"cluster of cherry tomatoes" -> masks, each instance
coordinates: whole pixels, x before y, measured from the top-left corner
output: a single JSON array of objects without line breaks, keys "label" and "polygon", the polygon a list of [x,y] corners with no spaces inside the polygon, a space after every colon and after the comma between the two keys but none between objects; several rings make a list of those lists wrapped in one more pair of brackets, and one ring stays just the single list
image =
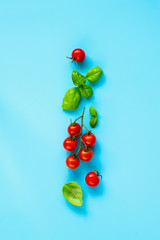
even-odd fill
[{"label": "cluster of cherry tomatoes", "polygon": [[[85,162],[87,162],[91,160],[93,156],[93,152],[91,148],[92,147],[95,145],[96,141],[96,136],[92,133],[89,131],[82,135],[82,136],[80,140],[84,146],[82,147],[81,148],[81,144],[79,149],[77,152],[70,155],[66,158],[66,164],[68,168],[73,169],[77,168],[78,167],[80,163],[80,159]],[[78,143],[77,138],[81,133],[82,130],[80,125],[79,124],[74,122],[69,125],[67,129],[70,136],[65,139],[63,143],[63,148],[64,146],[65,150],[70,151],[70,152],[76,150]],[[100,181],[99,178],[100,175],[98,171],[95,170],[95,172],[90,172],[86,175],[85,180],[88,185],[92,187],[98,185]]]}]

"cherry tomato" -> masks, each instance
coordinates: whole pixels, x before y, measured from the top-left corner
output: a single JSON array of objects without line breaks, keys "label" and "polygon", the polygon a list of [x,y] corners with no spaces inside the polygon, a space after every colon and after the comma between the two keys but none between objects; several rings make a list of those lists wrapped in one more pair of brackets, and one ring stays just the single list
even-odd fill
[{"label": "cherry tomato", "polygon": [[81,126],[77,123],[71,123],[68,127],[68,132],[70,136],[79,135],[81,130]]},{"label": "cherry tomato", "polygon": [[85,147],[81,149],[79,153],[79,156],[81,160],[86,162],[91,160],[93,156],[93,153],[91,149],[88,149]]},{"label": "cherry tomato", "polygon": [[85,58],[85,53],[82,49],[78,48],[77,48],[73,50],[72,53],[72,57],[73,61],[80,62],[82,62]]},{"label": "cherry tomato", "polygon": [[94,171],[90,172],[87,174],[85,178],[85,182],[86,182],[88,186],[93,187],[97,186],[98,185],[100,181],[99,177],[100,175],[102,179],[102,177],[99,173],[98,171],[94,172],[92,172]]},{"label": "cherry tomato", "polygon": [[75,138],[74,141],[71,137],[67,137],[64,141],[63,143],[63,147],[68,151],[74,151],[76,149],[77,145],[77,141]]},{"label": "cherry tomato", "polygon": [[74,155],[69,155],[66,159],[66,164],[68,168],[73,169],[77,168],[79,166],[80,162],[79,158],[77,157],[72,156]]},{"label": "cherry tomato", "polygon": [[82,139],[85,144],[89,147],[93,147],[91,146],[95,145],[96,141],[96,138],[94,134],[92,133],[85,133],[87,134],[83,134]]}]

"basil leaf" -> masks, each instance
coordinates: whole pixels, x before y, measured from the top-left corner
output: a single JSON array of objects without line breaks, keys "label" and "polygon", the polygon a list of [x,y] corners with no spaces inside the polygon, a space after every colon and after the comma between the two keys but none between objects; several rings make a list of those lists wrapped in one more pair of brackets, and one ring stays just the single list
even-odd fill
[{"label": "basil leaf", "polygon": [[75,70],[73,70],[72,75],[72,80],[74,85],[79,86],[85,83],[86,81],[86,80],[85,76],[84,76],[77,71]]},{"label": "basil leaf", "polygon": [[92,128],[96,128],[95,127],[97,124],[97,119],[98,121],[97,117],[91,117],[90,120],[90,125]]},{"label": "basil leaf", "polygon": [[97,81],[101,76],[103,72],[101,69],[101,68],[98,67],[94,67],[92,68],[86,73],[86,77],[88,81],[93,82]]},{"label": "basil leaf", "polygon": [[68,89],[63,99],[62,108],[65,110],[73,110],[77,109],[80,101],[81,95],[80,91],[78,87],[76,87]]},{"label": "basil leaf", "polygon": [[92,96],[93,92],[92,87],[90,86],[91,85],[85,84],[79,87],[80,91],[83,96],[83,97],[88,98]]},{"label": "basil leaf", "polygon": [[97,117],[98,113],[94,107],[92,105],[89,109],[90,114],[94,117]]},{"label": "basil leaf", "polygon": [[79,206],[81,206],[83,202],[82,197],[83,197],[83,193],[81,187],[77,182],[72,181],[65,184],[64,185],[62,189],[63,195],[68,201],[74,205]]}]

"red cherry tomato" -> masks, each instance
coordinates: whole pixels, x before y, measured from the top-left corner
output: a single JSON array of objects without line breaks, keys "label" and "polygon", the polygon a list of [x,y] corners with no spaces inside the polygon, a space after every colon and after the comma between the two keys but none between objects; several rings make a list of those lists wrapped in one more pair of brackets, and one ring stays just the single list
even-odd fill
[{"label": "red cherry tomato", "polygon": [[97,186],[98,185],[100,181],[99,176],[101,176],[98,171],[94,172],[90,172],[86,175],[85,179],[85,183],[86,182],[88,186],[93,187]]},{"label": "red cherry tomato", "polygon": [[81,149],[79,153],[79,156],[81,160],[87,162],[91,160],[93,156],[93,153],[91,149],[88,149],[85,147]]},{"label": "red cherry tomato", "polygon": [[68,132],[70,136],[79,135],[81,130],[81,126],[77,123],[71,123],[68,127]]},{"label": "red cherry tomato", "polygon": [[83,142],[89,147],[93,147],[91,146],[95,145],[96,141],[96,137],[95,136],[93,133],[88,133],[90,134],[84,134],[82,137]]},{"label": "red cherry tomato", "polygon": [[73,169],[77,168],[79,166],[80,162],[79,158],[77,157],[72,156],[74,155],[69,155],[66,159],[66,164],[68,168]]},{"label": "red cherry tomato", "polygon": [[63,143],[63,147],[68,151],[74,151],[76,149],[77,145],[77,141],[75,138],[74,140],[70,138],[72,137],[67,137],[64,141]]},{"label": "red cherry tomato", "polygon": [[85,53],[82,49],[78,48],[77,48],[73,50],[72,53],[72,57],[73,61],[80,62],[82,62],[85,58]]}]

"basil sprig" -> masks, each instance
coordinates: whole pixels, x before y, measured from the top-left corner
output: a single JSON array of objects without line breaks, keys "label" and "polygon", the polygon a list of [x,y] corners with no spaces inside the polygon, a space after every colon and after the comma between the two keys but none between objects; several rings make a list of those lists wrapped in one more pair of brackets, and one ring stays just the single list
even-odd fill
[{"label": "basil sprig", "polygon": [[68,201],[74,205],[79,206],[81,206],[83,202],[82,197],[83,197],[83,193],[81,187],[77,182],[72,181],[70,182],[69,182],[63,186],[62,191],[64,196]]},{"label": "basil sprig", "polygon": [[101,68],[97,67],[94,67],[87,71],[87,72],[85,76],[79,73],[78,71],[74,70],[73,69],[72,76],[72,80],[74,85],[78,87],[71,88],[68,90],[64,96],[63,100],[62,107],[64,110],[74,110],[78,108],[81,97],[81,94],[84,98],[88,98],[92,96],[93,92],[92,88],[89,84],[85,84],[87,79],[90,83],[95,82],[100,78],[103,72],[102,72]]}]

